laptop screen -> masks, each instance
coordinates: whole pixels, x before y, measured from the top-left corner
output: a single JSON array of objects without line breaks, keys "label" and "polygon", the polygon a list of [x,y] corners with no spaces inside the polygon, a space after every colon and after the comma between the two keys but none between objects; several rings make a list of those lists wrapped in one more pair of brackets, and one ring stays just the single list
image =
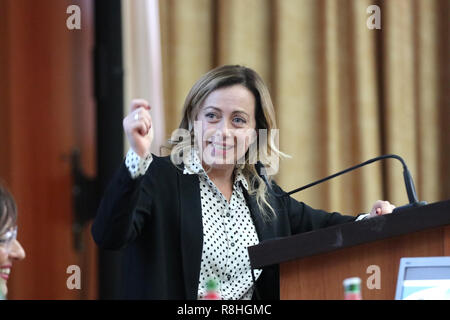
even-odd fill
[{"label": "laptop screen", "polygon": [[401,258],[400,263],[399,272],[397,281],[396,300],[435,300],[450,299],[450,257],[422,257],[420,258]]}]

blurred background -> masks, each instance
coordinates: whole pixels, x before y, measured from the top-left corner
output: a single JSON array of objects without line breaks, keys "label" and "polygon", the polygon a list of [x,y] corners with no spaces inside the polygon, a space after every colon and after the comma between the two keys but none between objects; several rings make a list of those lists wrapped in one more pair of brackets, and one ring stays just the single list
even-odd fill
[{"label": "blurred background", "polygon": [[[120,295],[120,252],[99,251],[91,239],[90,226],[103,190],[128,149],[122,130],[122,120],[133,98],[145,98],[151,103],[155,133],[154,153],[159,155],[159,146],[179,124],[184,99],[194,82],[209,69],[224,64],[241,64],[255,69],[269,85],[277,114],[281,150],[291,155],[291,159],[281,160],[276,181],[287,191],[382,154],[394,153],[404,158],[414,178],[419,199],[430,203],[450,198],[450,1],[444,0],[126,0],[0,0],[0,179],[12,191],[19,208],[19,238],[28,255],[26,259],[15,264],[9,282],[9,299],[114,299]],[[318,208],[355,215],[369,210],[374,201],[382,198],[400,206],[407,203],[401,165],[394,160],[384,160],[295,195],[296,199]],[[81,268],[81,289],[68,290],[66,283],[70,264]],[[373,13],[366,11],[371,4],[380,7],[381,29],[368,29],[367,21]],[[69,9],[72,4],[79,8],[79,28],[68,28],[77,24],[77,10]]]}]

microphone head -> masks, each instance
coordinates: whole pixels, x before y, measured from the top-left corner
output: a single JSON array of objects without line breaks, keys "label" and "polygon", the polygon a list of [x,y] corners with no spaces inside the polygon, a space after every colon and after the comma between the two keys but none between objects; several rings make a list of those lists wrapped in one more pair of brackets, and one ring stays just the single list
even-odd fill
[{"label": "microphone head", "polygon": [[288,196],[290,195],[282,190],[281,189],[282,193],[280,193],[274,189],[273,189],[271,184],[269,184],[266,170],[263,164],[259,161],[257,161],[256,165],[255,163],[255,168],[257,172],[258,175],[262,178],[268,189],[275,197],[283,197]]},{"label": "microphone head", "polygon": [[259,176],[261,177],[266,175],[266,172],[264,167],[262,163],[260,162],[262,161],[257,161],[256,165],[255,163],[255,168]]}]

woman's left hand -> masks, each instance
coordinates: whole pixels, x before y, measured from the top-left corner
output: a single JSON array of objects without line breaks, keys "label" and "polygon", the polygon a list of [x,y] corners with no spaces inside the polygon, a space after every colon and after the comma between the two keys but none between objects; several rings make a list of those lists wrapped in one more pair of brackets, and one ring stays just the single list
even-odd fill
[{"label": "woman's left hand", "polygon": [[388,201],[386,201],[379,200],[375,202],[371,210],[369,217],[373,217],[380,216],[380,215],[392,213],[393,209],[394,211],[395,205],[390,204]]}]

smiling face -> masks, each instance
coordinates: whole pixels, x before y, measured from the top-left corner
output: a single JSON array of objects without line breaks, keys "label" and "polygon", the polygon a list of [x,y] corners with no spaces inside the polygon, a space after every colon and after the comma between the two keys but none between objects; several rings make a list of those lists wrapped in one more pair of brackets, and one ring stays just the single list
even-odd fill
[{"label": "smiling face", "polygon": [[208,167],[224,169],[234,167],[239,158],[242,160],[250,145],[256,136],[255,105],[255,98],[251,91],[242,85],[233,85],[233,86],[216,89],[207,96],[203,103],[197,116],[196,121],[201,122],[202,136],[201,144],[202,146],[202,160]]},{"label": "smiling face", "polygon": [[5,230],[0,236],[0,294],[6,296],[8,291],[7,286],[7,282],[9,278],[13,262],[17,260],[21,260],[25,258],[25,253],[20,243],[17,241],[16,236],[17,228],[11,227]]}]

